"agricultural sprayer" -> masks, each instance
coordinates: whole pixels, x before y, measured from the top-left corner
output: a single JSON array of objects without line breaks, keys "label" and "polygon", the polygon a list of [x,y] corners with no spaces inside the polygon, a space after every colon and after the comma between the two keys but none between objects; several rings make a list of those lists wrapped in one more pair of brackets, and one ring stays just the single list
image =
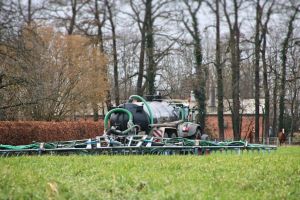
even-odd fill
[{"label": "agricultural sprayer", "polygon": [[38,155],[51,154],[55,155],[60,154],[64,155],[75,154],[109,154],[107,155],[121,154],[125,155],[132,154],[151,154],[174,155],[178,154],[183,155],[189,154],[200,155],[218,152],[229,153],[235,152],[239,154],[245,152],[269,152],[276,149],[276,146],[256,144],[252,144],[242,141],[221,142],[201,140],[201,136],[203,132],[200,125],[190,120],[191,116],[191,109],[185,105],[158,99],[156,100],[147,101],[143,98],[137,95],[132,95],[127,102],[111,110],[105,115],[104,122],[104,132],[102,136],[83,140],[62,141],[52,142],[42,142],[25,145],[16,146],[8,145],[0,145],[0,155],[4,156],[19,155]]}]

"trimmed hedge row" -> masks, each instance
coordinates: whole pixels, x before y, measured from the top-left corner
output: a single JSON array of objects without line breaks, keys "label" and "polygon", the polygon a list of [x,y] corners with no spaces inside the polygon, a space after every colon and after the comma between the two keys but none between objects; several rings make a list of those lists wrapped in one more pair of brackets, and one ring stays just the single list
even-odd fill
[{"label": "trimmed hedge row", "polygon": [[16,145],[31,144],[33,141],[38,142],[61,141],[68,140],[72,140],[89,138],[93,138],[103,134],[103,121],[97,122],[90,121],[54,122],[27,121],[26,121],[4,121],[0,123],[0,144]]}]

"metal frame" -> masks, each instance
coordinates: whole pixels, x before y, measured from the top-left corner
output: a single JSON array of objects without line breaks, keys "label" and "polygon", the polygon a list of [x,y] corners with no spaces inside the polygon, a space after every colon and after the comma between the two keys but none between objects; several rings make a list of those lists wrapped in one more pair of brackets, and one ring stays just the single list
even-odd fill
[{"label": "metal frame", "polygon": [[[226,154],[229,152],[232,153],[243,154],[244,151],[248,152],[267,153],[277,149],[277,146],[271,145],[258,145],[239,142],[241,145],[231,145],[232,143],[228,143],[228,145],[221,144],[207,141],[195,140],[189,140],[182,138],[161,138],[144,135],[131,135],[127,136],[100,136],[93,139],[66,141],[47,143],[52,145],[54,148],[45,148],[45,143],[38,143],[39,148],[33,149],[0,149],[0,155],[3,156],[38,155],[62,155],[81,154],[104,155],[143,155],[147,154],[164,155],[204,155],[218,152]],[[201,145],[201,143],[208,144],[212,145]],[[184,144],[185,141],[189,143]],[[176,142],[177,140],[182,142]]]}]

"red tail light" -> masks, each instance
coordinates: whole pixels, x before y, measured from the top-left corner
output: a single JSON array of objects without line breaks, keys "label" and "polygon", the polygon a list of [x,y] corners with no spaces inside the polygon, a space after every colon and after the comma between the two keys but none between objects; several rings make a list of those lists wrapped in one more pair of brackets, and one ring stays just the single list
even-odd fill
[{"label": "red tail light", "polygon": [[189,131],[189,127],[185,126],[182,128],[183,133],[184,132],[188,132]]}]

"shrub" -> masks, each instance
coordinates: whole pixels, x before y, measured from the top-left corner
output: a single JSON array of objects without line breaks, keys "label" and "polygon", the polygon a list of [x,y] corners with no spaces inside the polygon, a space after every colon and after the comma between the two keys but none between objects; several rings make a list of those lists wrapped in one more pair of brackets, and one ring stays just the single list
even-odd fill
[{"label": "shrub", "polygon": [[71,121],[59,122],[52,122],[30,121],[4,121],[0,123],[0,144],[19,145],[32,143],[34,141],[41,142],[72,140],[89,138],[93,138],[103,134],[103,122],[83,121],[69,122]]}]

